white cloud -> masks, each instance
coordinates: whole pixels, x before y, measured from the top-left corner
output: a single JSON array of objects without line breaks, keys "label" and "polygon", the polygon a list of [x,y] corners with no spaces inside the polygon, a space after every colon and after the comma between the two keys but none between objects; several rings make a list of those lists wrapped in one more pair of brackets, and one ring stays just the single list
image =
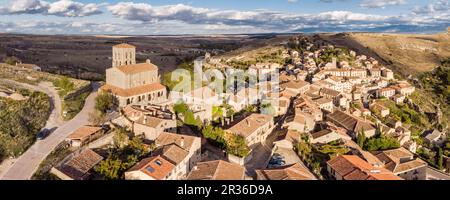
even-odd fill
[{"label": "white cloud", "polygon": [[94,15],[102,13],[99,7],[104,5],[102,4],[96,4],[92,3],[86,4],[70,0],[59,0],[54,2],[50,2],[41,0],[15,0],[8,7],[4,7],[0,8],[0,14],[6,15],[23,14],[35,14],[52,15],[64,17],[81,17]]},{"label": "white cloud", "polygon": [[406,4],[406,0],[363,0],[363,1],[360,5],[361,7],[368,8],[385,8],[388,6],[396,6]]},{"label": "white cloud", "polygon": [[298,2],[298,0],[286,0],[290,3],[294,3]]},{"label": "white cloud", "polygon": [[450,13],[450,0],[438,0],[425,6],[415,6],[413,10],[413,13],[416,14],[436,14],[442,12],[444,12],[448,14]]}]

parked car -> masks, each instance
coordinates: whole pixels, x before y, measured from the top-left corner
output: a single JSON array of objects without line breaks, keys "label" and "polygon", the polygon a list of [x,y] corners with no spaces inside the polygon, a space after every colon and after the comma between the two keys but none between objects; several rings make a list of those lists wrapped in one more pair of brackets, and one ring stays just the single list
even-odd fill
[{"label": "parked car", "polygon": [[38,133],[37,136],[37,140],[42,140],[49,136],[51,132],[49,129],[44,129]]}]

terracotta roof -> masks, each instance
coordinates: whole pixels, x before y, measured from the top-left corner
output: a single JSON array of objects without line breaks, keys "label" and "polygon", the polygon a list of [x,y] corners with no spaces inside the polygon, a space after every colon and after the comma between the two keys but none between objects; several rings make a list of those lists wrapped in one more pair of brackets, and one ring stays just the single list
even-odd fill
[{"label": "terracotta roof", "polygon": [[327,164],[331,168],[345,180],[402,180],[401,178],[395,175],[391,172],[383,168],[373,166],[359,157],[355,155],[341,155],[328,161]]},{"label": "terracotta roof", "polygon": [[153,152],[151,153],[158,154],[164,158],[172,163],[172,164],[177,165],[181,163],[187,156],[189,153],[190,152],[186,150],[179,146],[175,144],[169,144],[171,145],[166,145],[159,148]]},{"label": "terracotta roof", "polygon": [[173,133],[163,132],[156,138],[155,143],[158,146],[164,146],[172,144],[175,144],[183,148],[188,151],[189,151],[194,141],[197,137],[185,135],[177,134]]},{"label": "terracotta roof", "polygon": [[70,134],[67,138],[70,139],[82,139],[91,135],[103,129],[100,127],[86,126],[82,126]]},{"label": "terracotta roof", "polygon": [[148,127],[157,128],[157,126],[161,124],[164,120],[159,118],[150,116],[143,115],[140,117],[135,122],[137,123],[148,126]]},{"label": "terracotta roof", "polygon": [[327,104],[328,103],[332,103],[333,100],[325,97],[321,97],[321,98],[313,100],[313,101],[319,105]]},{"label": "terracotta roof", "polygon": [[397,174],[397,173],[401,173],[412,170],[422,167],[427,166],[426,162],[425,162],[418,158],[414,159],[413,160],[414,155],[406,149],[402,147],[401,148],[389,150],[384,151],[374,152],[374,155],[381,161],[385,163],[385,168]]},{"label": "terracotta roof", "polygon": [[257,175],[260,177],[265,180],[316,180],[316,179],[309,171],[309,170],[299,164],[299,163],[295,163],[295,164],[284,166],[283,167],[270,169],[256,170]]},{"label": "terracotta roof", "polygon": [[136,171],[140,171],[153,178],[157,180],[164,180],[170,173],[175,167],[176,166],[159,155],[157,156],[150,157],[142,160],[127,171],[128,172]]},{"label": "terracotta roof", "polygon": [[64,159],[63,163],[55,168],[61,172],[75,180],[83,180],[87,178],[89,174],[89,170],[91,169],[100,162],[103,158],[103,157],[99,155],[90,149],[87,148],[83,150],[78,154],[76,153],[70,155]]},{"label": "terracotta roof", "polygon": [[251,134],[257,130],[257,129],[273,120],[273,117],[269,115],[253,113],[233,126],[226,130],[245,138],[246,138]]},{"label": "terracotta roof", "polygon": [[203,87],[202,87],[195,89],[188,93],[189,96],[200,99],[208,99],[216,96],[216,95],[215,91],[210,88],[211,87],[205,86]]},{"label": "terracotta roof", "polygon": [[358,133],[362,131],[363,130],[367,131],[375,129],[374,125],[369,122],[364,121],[351,115],[341,111],[338,110],[334,112],[328,115],[327,114],[327,118],[332,120],[338,124],[340,126],[341,126],[349,131],[354,131],[352,132]]},{"label": "terracotta roof", "polygon": [[137,48],[134,46],[129,44],[123,43],[121,44],[119,44],[112,47],[116,48]]},{"label": "terracotta roof", "polygon": [[138,63],[140,64],[124,65],[116,67],[117,69],[126,74],[132,74],[144,72],[149,71],[157,71],[158,69],[159,68],[155,65],[151,63]]},{"label": "terracotta roof", "polygon": [[233,163],[228,162],[221,160],[216,160],[214,161],[200,162],[189,174],[187,178],[189,180],[243,180],[245,175],[245,169],[243,166]]},{"label": "terracotta roof", "polygon": [[322,88],[319,93],[322,95],[323,94],[329,95],[334,97],[338,97],[336,96],[340,95],[340,92],[332,89],[326,88]]},{"label": "terracotta roof", "polygon": [[311,84],[305,81],[299,80],[292,80],[294,81],[289,81],[285,83],[282,83],[281,86],[282,88],[286,88],[299,89],[309,85]]},{"label": "terracotta roof", "polygon": [[295,143],[299,142],[301,135],[301,133],[297,131],[288,129],[283,131],[287,132],[286,133],[282,135],[277,139],[280,140],[285,140],[289,141],[293,143]]},{"label": "terracotta roof", "polygon": [[323,129],[323,130],[316,132],[315,132],[310,135],[314,138],[312,139],[316,139],[329,134],[332,133],[333,133],[333,131],[328,129]]},{"label": "terracotta roof", "polygon": [[101,87],[101,89],[102,91],[111,92],[116,95],[118,96],[125,97],[135,96],[155,91],[164,90],[167,88],[165,86],[159,83],[152,83],[154,84],[150,84],[136,87],[128,89],[123,89],[115,86],[109,85],[107,84]]}]

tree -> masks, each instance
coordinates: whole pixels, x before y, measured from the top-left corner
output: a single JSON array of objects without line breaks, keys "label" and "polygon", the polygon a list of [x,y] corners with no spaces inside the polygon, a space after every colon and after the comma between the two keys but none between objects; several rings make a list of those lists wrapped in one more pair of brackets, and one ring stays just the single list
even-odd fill
[{"label": "tree", "polygon": [[114,107],[114,96],[110,93],[109,93],[106,92],[98,94],[98,95],[95,100],[95,108],[103,114],[106,114],[106,112]]},{"label": "tree", "polygon": [[127,147],[133,152],[131,153],[138,155],[136,156],[141,157],[147,155],[150,151],[150,149],[146,147],[146,146],[141,138],[137,137],[133,137],[132,140],[130,140]]},{"label": "tree", "polygon": [[175,113],[178,115],[178,114],[182,114],[184,115],[189,109],[188,105],[185,103],[181,101],[181,102],[176,103],[173,108],[174,108]]},{"label": "tree", "polygon": [[374,137],[366,140],[365,144],[364,145],[364,150],[369,151],[374,151],[392,149],[398,148],[401,146],[400,145],[397,139],[389,137],[383,135],[379,137]]},{"label": "tree", "polygon": [[88,117],[89,117],[88,119],[92,126],[93,125],[99,125],[105,122],[106,120],[105,114],[104,116],[100,111],[96,110],[95,110],[91,112],[90,112]]},{"label": "tree", "polygon": [[129,141],[128,132],[126,129],[127,128],[120,127],[116,129],[115,134],[113,137],[113,141],[115,146],[120,149],[125,148]]},{"label": "tree", "polygon": [[443,153],[442,148],[438,147],[437,163],[437,165],[438,169],[442,170],[443,168]]},{"label": "tree", "polygon": [[4,63],[8,64],[9,65],[16,65],[17,62],[18,64],[19,60],[15,57],[7,57],[4,59]]},{"label": "tree", "polygon": [[108,157],[108,158],[100,162],[98,166],[95,169],[96,172],[104,176],[106,179],[111,180],[116,180],[120,178],[120,174],[119,174],[122,167],[122,162],[120,159],[116,158]]},{"label": "tree", "polygon": [[226,146],[227,152],[228,153],[235,155],[239,157],[244,157],[248,155],[250,151],[246,143],[244,138],[241,136],[236,135],[232,134],[230,137],[229,141],[228,141]]},{"label": "tree", "polygon": [[357,144],[362,148],[363,148],[366,140],[366,138],[364,130],[362,130],[360,134],[357,135]]}]

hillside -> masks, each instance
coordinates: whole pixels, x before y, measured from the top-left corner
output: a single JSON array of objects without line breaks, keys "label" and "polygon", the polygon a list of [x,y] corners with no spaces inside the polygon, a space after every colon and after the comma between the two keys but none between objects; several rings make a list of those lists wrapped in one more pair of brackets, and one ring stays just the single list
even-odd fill
[{"label": "hillside", "polygon": [[350,33],[346,34],[321,34],[322,38],[338,45],[346,46],[359,52],[377,58],[398,72],[406,76],[411,74],[416,75],[422,72],[430,71],[440,64],[441,60],[450,57],[450,34],[444,33],[431,35],[413,34],[397,34],[375,33]]}]

